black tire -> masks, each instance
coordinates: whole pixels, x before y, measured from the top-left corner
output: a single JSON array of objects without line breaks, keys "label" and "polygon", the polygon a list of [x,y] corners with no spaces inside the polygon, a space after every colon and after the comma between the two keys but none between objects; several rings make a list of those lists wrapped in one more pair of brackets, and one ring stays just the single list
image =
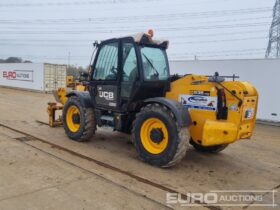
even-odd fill
[{"label": "black tire", "polygon": [[[80,142],[89,141],[95,132],[96,128],[96,126],[93,108],[87,108],[83,106],[83,105],[77,97],[70,97],[67,101],[63,109],[63,124],[66,135],[71,139]],[[74,106],[79,109],[80,114],[79,116],[80,126],[78,130],[74,132],[69,129],[66,118],[67,112],[70,106]]]},{"label": "black tire", "polygon": [[[139,156],[143,161],[155,166],[164,167],[169,167],[174,165],[180,161],[185,155],[189,145],[188,141],[189,137],[189,132],[187,127],[182,127],[184,128],[179,127],[173,114],[173,113],[164,106],[159,104],[149,104],[142,108],[140,112],[136,116],[136,118],[133,123],[132,136],[132,140],[135,146],[137,152]],[[146,150],[142,143],[140,134],[142,125],[148,118],[156,118],[162,121],[166,127],[168,132],[168,142],[166,148],[162,152],[158,154],[154,154]]]},{"label": "black tire", "polygon": [[228,145],[229,144],[224,144],[220,145],[210,146],[206,147],[198,144],[196,143],[191,139],[190,138],[190,143],[197,151],[205,153],[218,153],[224,150]]}]

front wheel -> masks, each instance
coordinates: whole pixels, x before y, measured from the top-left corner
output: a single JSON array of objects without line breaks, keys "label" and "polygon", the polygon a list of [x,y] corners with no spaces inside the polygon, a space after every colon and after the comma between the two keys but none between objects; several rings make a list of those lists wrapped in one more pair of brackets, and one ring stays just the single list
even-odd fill
[{"label": "front wheel", "polygon": [[80,101],[77,97],[70,97],[67,101],[63,109],[63,124],[65,132],[70,139],[81,142],[83,141],[87,141],[92,137],[95,132],[96,128],[94,113],[93,109],[84,107]]},{"label": "front wheel", "polygon": [[141,110],[136,116],[134,123],[133,121],[132,138],[133,142],[136,148],[137,153],[142,160],[152,165],[163,167],[169,167],[179,162],[185,155],[188,145],[189,134],[187,127],[182,128],[177,125],[176,120],[172,112],[165,107],[159,104],[150,104],[141,109]]},{"label": "front wheel", "polygon": [[203,146],[198,144],[191,139],[190,138],[190,143],[197,151],[207,153],[218,153],[224,150],[228,145],[228,144],[217,145],[211,146]]}]

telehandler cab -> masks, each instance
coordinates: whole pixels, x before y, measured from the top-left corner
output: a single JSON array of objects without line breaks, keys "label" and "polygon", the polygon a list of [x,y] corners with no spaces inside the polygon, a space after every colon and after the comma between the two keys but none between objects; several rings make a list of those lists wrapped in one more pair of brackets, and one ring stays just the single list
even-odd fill
[{"label": "telehandler cab", "polygon": [[198,151],[207,152],[218,152],[237,140],[251,137],[255,123],[258,98],[257,90],[247,82],[234,81],[227,81],[217,74],[211,77],[194,75],[176,76],[170,76],[168,61],[166,53],[168,46],[168,41],[157,41],[152,39],[152,34],[141,33],[134,36],[107,40],[95,45],[98,49],[86,83],[86,91],[80,91],[75,90],[66,94],[68,98],[64,105],[62,118],[65,131],[68,137],[77,141],[85,141],[90,139],[96,130],[97,126],[108,126],[117,131],[131,133],[132,141],[140,158],[150,164],[162,167],[168,167],[174,165],[183,158],[190,144]]}]

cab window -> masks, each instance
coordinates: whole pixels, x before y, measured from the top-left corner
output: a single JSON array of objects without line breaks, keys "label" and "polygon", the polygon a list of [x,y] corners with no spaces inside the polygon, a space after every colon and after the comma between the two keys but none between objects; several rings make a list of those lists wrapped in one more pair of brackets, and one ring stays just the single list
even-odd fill
[{"label": "cab window", "polygon": [[113,42],[102,46],[99,52],[98,56],[93,75],[93,79],[96,80],[117,80],[118,64],[118,42]]},{"label": "cab window", "polygon": [[159,48],[151,47],[146,47],[146,46],[141,48],[141,55],[143,64],[144,78],[146,80],[167,80],[169,76],[168,62],[167,60],[165,51]]}]

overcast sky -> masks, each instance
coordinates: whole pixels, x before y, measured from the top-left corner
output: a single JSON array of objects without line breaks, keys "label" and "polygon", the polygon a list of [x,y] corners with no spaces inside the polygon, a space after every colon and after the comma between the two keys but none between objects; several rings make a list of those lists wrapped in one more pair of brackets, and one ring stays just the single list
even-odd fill
[{"label": "overcast sky", "polygon": [[195,54],[200,60],[217,59],[246,58],[263,58],[267,47],[269,29],[272,18],[272,9],[276,0],[143,0],[42,0],[15,0],[11,1],[0,0],[0,58],[6,58],[12,56],[16,56],[36,62],[67,63],[84,66],[88,65],[93,48],[92,43],[96,40],[103,40],[109,38],[132,34],[142,31],[146,31],[150,28],[154,29],[155,38],[164,38],[170,40],[170,47],[167,52],[170,59],[194,59]]}]

